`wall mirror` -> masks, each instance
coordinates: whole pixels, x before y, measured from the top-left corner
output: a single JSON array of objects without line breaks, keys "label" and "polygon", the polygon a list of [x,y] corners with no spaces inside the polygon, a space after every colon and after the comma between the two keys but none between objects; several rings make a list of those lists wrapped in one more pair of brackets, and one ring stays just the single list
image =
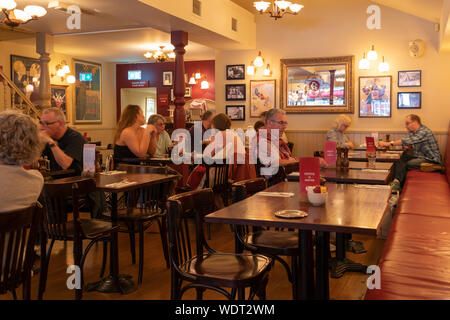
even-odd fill
[{"label": "wall mirror", "polygon": [[287,113],[353,113],[354,77],[354,56],[344,56],[342,57],[310,58],[300,59],[281,59],[281,106]]}]

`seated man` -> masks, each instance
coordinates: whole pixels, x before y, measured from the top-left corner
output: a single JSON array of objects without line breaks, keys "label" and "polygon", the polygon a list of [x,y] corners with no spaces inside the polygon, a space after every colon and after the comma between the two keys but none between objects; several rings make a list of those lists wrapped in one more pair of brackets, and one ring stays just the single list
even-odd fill
[{"label": "seated man", "polygon": [[420,169],[422,163],[427,163],[438,166],[441,162],[441,155],[436,137],[434,135],[431,130],[422,124],[419,116],[410,113],[405,120],[405,125],[410,134],[407,138],[389,142],[378,142],[381,147],[395,146],[394,145],[407,147],[407,149],[402,155],[399,161],[396,162],[394,168],[394,179],[392,183],[393,188],[392,192],[400,191],[405,179],[407,170]]},{"label": "seated man", "polygon": [[[212,111],[207,110],[209,111],[205,111],[202,115],[201,121],[202,125],[201,137],[196,137],[194,133],[195,133],[195,124],[191,127],[189,131],[191,142],[191,152],[194,152],[194,142],[197,140],[201,140],[201,142],[206,131],[211,128],[211,124],[213,116],[213,115]],[[205,142],[201,144],[203,149],[206,147],[207,141],[203,141]]]},{"label": "seated man", "polygon": [[147,123],[153,125],[156,129],[156,133],[152,134],[152,139],[156,139],[156,144],[149,143],[148,153],[151,157],[160,158],[169,156],[169,152],[173,145],[170,137],[168,133],[165,129],[165,121],[164,117],[158,114],[153,114],[155,115],[150,116]]}]

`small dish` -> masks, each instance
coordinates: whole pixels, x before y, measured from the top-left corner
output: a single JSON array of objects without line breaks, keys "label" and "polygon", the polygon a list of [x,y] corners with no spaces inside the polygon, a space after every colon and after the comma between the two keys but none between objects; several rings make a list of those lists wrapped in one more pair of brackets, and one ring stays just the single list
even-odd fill
[{"label": "small dish", "polygon": [[283,211],[279,211],[275,212],[275,216],[280,218],[284,218],[291,219],[307,217],[308,215],[309,214],[304,211],[298,210],[281,210]]}]

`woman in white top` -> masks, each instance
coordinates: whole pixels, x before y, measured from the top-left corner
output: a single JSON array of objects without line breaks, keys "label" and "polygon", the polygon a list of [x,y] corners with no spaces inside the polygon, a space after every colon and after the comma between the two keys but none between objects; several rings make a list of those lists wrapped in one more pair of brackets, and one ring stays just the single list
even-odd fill
[{"label": "woman in white top", "polygon": [[343,114],[338,116],[334,123],[334,127],[327,132],[326,139],[328,141],[335,141],[339,146],[339,143],[341,147],[354,148],[354,145],[348,138],[344,133],[344,131],[348,129],[350,127],[351,123],[351,118]]},{"label": "woman in white top", "polygon": [[36,163],[42,151],[44,144],[40,141],[38,128],[36,123],[27,115],[22,114],[16,111],[9,110],[0,113],[0,212],[6,212],[26,208],[36,202],[42,190],[44,181],[42,175],[36,170],[25,170],[23,166]]}]

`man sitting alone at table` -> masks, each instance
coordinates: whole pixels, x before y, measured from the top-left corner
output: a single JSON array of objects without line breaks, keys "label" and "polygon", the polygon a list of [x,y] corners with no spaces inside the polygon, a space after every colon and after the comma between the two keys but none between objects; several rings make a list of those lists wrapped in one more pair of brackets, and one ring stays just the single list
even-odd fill
[{"label": "man sitting alone at table", "polygon": [[394,145],[407,147],[407,150],[402,155],[400,159],[394,164],[394,181],[391,183],[393,192],[400,191],[405,179],[408,170],[420,169],[422,164],[429,164],[428,169],[440,168],[441,159],[441,155],[436,137],[435,136],[430,129],[423,125],[419,116],[410,113],[405,120],[405,127],[410,133],[407,138],[389,142],[379,142],[379,146],[384,147],[394,146]]}]

